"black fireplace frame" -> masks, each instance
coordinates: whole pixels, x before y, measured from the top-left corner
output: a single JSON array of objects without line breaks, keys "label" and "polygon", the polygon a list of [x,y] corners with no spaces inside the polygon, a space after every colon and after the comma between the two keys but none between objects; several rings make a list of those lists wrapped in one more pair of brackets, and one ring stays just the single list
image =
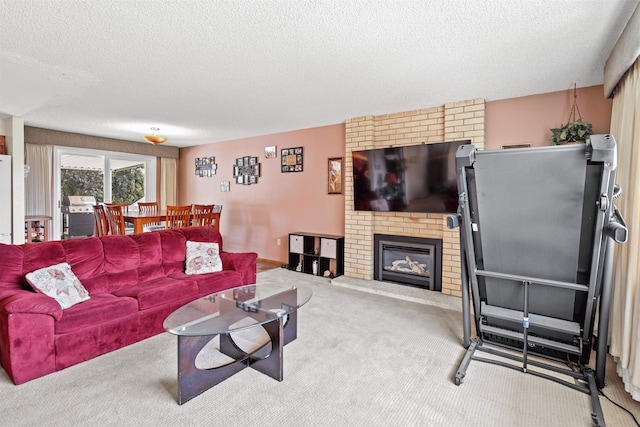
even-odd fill
[{"label": "black fireplace frame", "polygon": [[[436,239],[394,235],[378,234],[374,234],[374,280],[391,282],[428,289],[434,291],[441,291],[442,285],[442,239]],[[386,244],[392,244],[398,246],[406,244],[407,248],[411,250],[417,245],[425,245],[434,247],[432,274],[431,280],[427,283],[418,277],[411,277],[411,275],[404,275],[401,281],[391,279],[387,277],[383,278],[383,271],[381,263],[382,255],[382,246]]]}]

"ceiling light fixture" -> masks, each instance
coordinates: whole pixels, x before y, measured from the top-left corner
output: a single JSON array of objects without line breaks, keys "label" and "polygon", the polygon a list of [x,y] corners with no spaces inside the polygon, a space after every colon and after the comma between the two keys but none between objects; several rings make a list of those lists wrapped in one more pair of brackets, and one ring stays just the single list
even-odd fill
[{"label": "ceiling light fixture", "polygon": [[153,135],[147,135],[143,136],[144,140],[151,143],[156,144],[160,144],[166,141],[168,139],[167,138],[155,135],[160,129],[157,127],[151,127],[150,129],[153,133]]}]

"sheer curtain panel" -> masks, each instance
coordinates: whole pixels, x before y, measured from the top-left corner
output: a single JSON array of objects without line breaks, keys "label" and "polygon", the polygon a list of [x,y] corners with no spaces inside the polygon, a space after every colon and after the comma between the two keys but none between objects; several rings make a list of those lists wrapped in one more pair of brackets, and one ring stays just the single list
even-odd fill
[{"label": "sheer curtain panel", "polygon": [[52,182],[53,146],[49,145],[33,144],[26,143],[25,146],[25,160],[30,169],[29,173],[25,181],[25,215],[30,216],[52,216]]},{"label": "sheer curtain panel", "polygon": [[160,161],[161,166],[160,177],[160,209],[164,210],[169,205],[177,205],[177,159],[173,158],[161,158]]},{"label": "sheer curtain panel", "polygon": [[622,378],[626,389],[634,399],[640,401],[640,274],[639,266],[640,262],[640,59],[636,59],[635,63],[627,72],[619,83],[614,93],[611,126],[611,132],[618,145],[618,161],[617,182],[621,187],[623,192],[617,205],[628,226],[630,236],[624,245],[618,245],[613,278],[613,292],[611,313],[610,344],[610,352],[616,360],[618,373]]}]

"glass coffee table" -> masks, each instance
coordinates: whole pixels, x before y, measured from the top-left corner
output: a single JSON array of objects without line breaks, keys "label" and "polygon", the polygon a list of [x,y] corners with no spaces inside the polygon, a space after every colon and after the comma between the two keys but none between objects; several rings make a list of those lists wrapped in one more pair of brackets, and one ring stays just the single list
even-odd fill
[{"label": "glass coffee table", "polygon": [[[283,381],[283,346],[297,338],[297,309],[309,301],[313,293],[309,287],[280,284],[264,284],[243,286],[215,293],[188,303],[170,314],[164,322],[165,331],[178,336],[178,403],[183,404],[205,391],[245,368],[250,367],[279,381]],[[218,366],[202,368],[198,367],[197,359],[202,349],[219,336],[218,351],[223,354],[228,361]],[[243,333],[250,332],[256,328],[263,328],[262,334],[269,335],[265,343],[258,339],[248,351],[245,337],[241,345],[235,337]]]}]

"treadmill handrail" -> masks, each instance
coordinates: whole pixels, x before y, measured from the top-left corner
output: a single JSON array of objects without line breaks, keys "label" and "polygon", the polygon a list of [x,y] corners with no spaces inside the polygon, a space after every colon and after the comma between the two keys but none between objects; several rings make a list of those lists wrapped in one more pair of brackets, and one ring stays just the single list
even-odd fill
[{"label": "treadmill handrail", "polygon": [[585,292],[588,292],[589,288],[588,285],[570,282],[559,281],[520,275],[482,270],[476,268],[474,272],[477,275],[487,277],[524,282],[567,289]]}]

